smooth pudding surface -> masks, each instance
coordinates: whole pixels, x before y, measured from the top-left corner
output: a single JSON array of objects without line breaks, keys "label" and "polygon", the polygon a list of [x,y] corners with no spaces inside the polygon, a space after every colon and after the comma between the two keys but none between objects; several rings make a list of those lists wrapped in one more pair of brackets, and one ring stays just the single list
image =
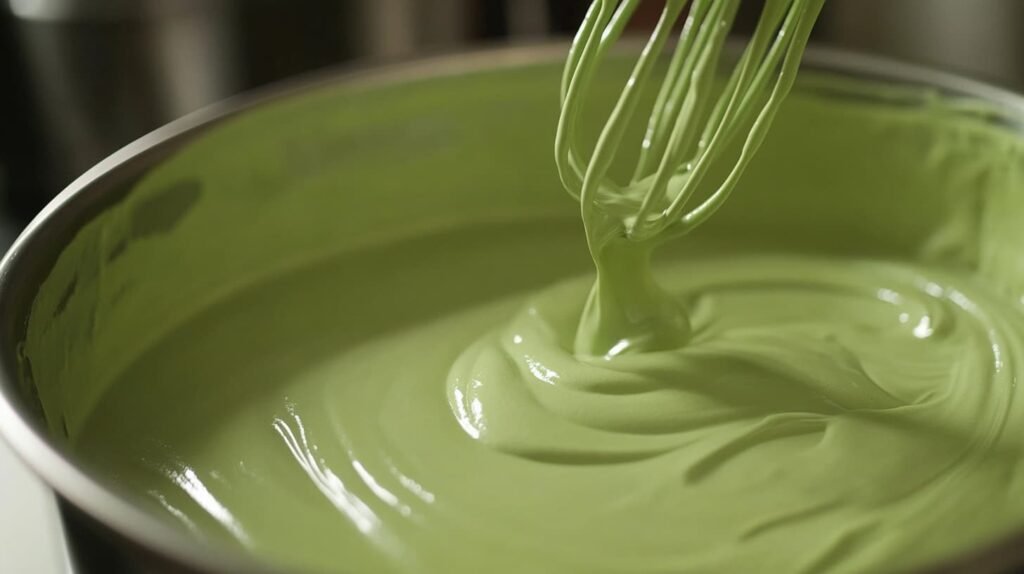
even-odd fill
[{"label": "smooth pudding surface", "polygon": [[[591,279],[585,276],[524,296],[523,273],[535,281],[581,265],[571,225],[513,226],[465,231],[417,242],[423,258],[412,261],[408,244],[306,270],[238,295],[171,335],[135,365],[94,414],[76,446],[83,456],[199,534],[227,538],[289,567],[375,571],[730,571],[757,566],[780,570],[857,570],[916,565],[984,541],[1021,522],[1024,475],[1018,473],[1024,412],[1015,392],[1024,320],[997,294],[972,277],[932,266],[708,249],[708,257],[681,258],[662,267],[660,273],[693,313],[695,338],[685,349],[615,360],[577,361],[558,339],[573,327]],[[514,269],[493,262],[530,261],[542,250],[545,262]],[[434,307],[424,293],[443,292],[454,308]],[[479,293],[505,293],[518,287],[520,292],[480,302]],[[356,270],[367,282],[344,281]],[[380,329],[361,327],[371,316]],[[401,262],[401,281],[390,276]]]}]

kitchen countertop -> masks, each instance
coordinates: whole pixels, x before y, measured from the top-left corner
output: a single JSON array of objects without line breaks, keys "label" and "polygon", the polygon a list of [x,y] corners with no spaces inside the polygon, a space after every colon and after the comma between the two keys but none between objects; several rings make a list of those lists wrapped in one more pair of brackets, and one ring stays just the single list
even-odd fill
[{"label": "kitchen countertop", "polygon": [[71,571],[65,549],[62,528],[54,495],[15,455],[4,442],[0,440],[0,571],[14,573],[53,574]]},{"label": "kitchen countertop", "polygon": [[[66,549],[61,522],[54,494],[29,470],[4,441],[0,438],[0,572],[24,574],[52,574],[72,572]],[[5,251],[17,235],[18,226],[12,224],[0,214],[0,252]]]}]

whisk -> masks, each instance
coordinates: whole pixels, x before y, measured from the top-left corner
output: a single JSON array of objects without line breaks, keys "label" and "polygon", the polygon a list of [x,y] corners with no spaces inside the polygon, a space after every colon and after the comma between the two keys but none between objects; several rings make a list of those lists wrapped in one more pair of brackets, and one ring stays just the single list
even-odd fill
[{"label": "whisk", "polygon": [[[627,238],[644,241],[662,233],[683,235],[707,219],[726,199],[766,134],[771,122],[793,82],[809,34],[824,0],[767,0],[757,28],[719,96],[712,87],[721,51],[741,0],[693,0],[650,116],[633,177],[626,185],[617,185],[607,175],[657,60],[688,0],[668,1],[587,161],[583,159],[577,144],[577,125],[596,71],[612,45],[616,43],[641,0],[595,0],[591,6],[572,45],[561,82],[561,111],[556,139],[556,163],[565,189],[582,203],[585,221],[591,209],[602,210],[619,221]],[[698,207],[684,211],[715,160],[722,156],[752,115],[753,119],[740,153],[725,179]],[[706,117],[702,130],[698,121]]]},{"label": "whisk", "polygon": [[[648,270],[650,248],[670,238],[686,234],[702,223],[724,203],[764,138],[777,110],[793,84],[807,39],[825,0],[767,0],[755,31],[720,92],[713,85],[723,47],[741,0],[668,0],[588,158],[584,159],[578,140],[578,126],[595,74],[642,0],[594,0],[571,47],[561,82],[561,110],[556,138],[556,165],[565,190],[580,201],[587,239],[598,270],[598,280],[583,313],[576,340],[577,353],[613,355],[633,349],[652,350],[673,347],[688,338],[689,326],[685,314],[655,285]],[[626,184],[618,184],[608,175],[657,61],[688,3],[689,11],[653,106],[632,176]],[[694,208],[686,210],[715,164],[731,159],[733,164]],[[730,151],[741,136],[743,140],[738,154]]]}]

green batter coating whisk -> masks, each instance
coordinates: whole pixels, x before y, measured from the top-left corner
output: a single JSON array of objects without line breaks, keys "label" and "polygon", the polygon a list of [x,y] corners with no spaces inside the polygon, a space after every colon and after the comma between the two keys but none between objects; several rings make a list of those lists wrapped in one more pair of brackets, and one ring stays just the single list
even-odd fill
[{"label": "green batter coating whisk", "polygon": [[[724,90],[714,89],[722,49],[741,0],[668,0],[656,26],[639,57],[588,158],[579,146],[578,125],[593,79],[611,47],[617,42],[641,0],[594,0],[570,49],[561,84],[561,110],[556,138],[556,164],[565,190],[579,200],[589,247],[599,275],[582,316],[574,347],[578,354],[613,356],[626,352],[659,350],[677,347],[689,338],[689,324],[684,311],[655,284],[649,270],[650,253],[656,245],[694,230],[724,203],[764,138],[775,115],[794,82],[807,39],[825,0],[767,0],[755,31],[727,79]],[[651,111],[634,171],[627,183],[616,182],[608,175],[658,59],[688,4],[684,25]],[[723,180],[708,181],[712,166],[732,161]],[[690,206],[697,195],[700,203]]]}]

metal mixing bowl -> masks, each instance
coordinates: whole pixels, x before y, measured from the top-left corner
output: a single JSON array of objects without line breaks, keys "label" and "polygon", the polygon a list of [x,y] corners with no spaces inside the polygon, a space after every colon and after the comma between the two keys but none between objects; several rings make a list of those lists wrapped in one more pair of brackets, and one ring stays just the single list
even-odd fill
[{"label": "metal mixing bowl", "polygon": [[[79,396],[95,400],[101,391],[89,388],[115,368],[107,366],[129,352],[109,342],[103,325],[140,329],[131,339],[145,339],[141,326],[156,325],[185,310],[183,300],[219,289],[229,278],[259,277],[273,270],[273,264],[300,251],[319,249],[333,240],[331,220],[313,213],[331,210],[311,191],[307,201],[310,217],[297,226],[260,207],[267,202],[281,201],[271,188],[282,185],[295,194],[318,189],[312,182],[338,159],[368,146],[388,150],[395,141],[424,146],[439,137],[455,147],[472,145],[438,123],[420,122],[415,102],[432,101],[452,115],[462,113],[459,103],[438,98],[464,78],[486,78],[539,66],[550,68],[555,79],[565,45],[509,48],[432,59],[380,69],[333,74],[217,105],[169,124],[120,150],[80,177],[49,204],[25,230],[0,264],[0,434],[58,496],[74,557],[82,571],[258,571],[267,567],[240,553],[198,541],[141,509],[128,495],[114,489],[67,449],[68,435],[89,405],[79,405]],[[992,120],[1024,133],[1024,98],[962,78],[852,54],[812,50],[806,55],[805,76],[813,73],[931,89],[953,97],[984,101],[997,111]],[[232,158],[238,177],[258,184],[247,190],[203,189],[203,174],[188,174],[188,153],[215,140],[261,127],[272,136],[259,143],[261,151],[284,158],[278,171],[244,158]],[[134,286],[138,309],[159,311],[158,315],[140,317],[138,312],[98,317],[99,285],[126,252],[155,264],[152,283],[180,282],[176,300],[146,300],[146,285]],[[303,131],[289,131],[292,118],[355,112],[379,90],[389,90],[387,97],[408,104],[404,123],[349,133],[309,124],[306,129],[318,139],[310,146]],[[503,166],[508,184],[530,187],[529,182],[546,177],[550,188],[524,198],[527,208],[571,213],[574,209],[558,191],[550,156],[550,133],[520,132],[515,137],[532,138],[522,165]],[[508,111],[494,132],[499,138],[520,113],[551,129],[556,114],[557,81],[548,90],[528,95],[476,91],[477,104],[490,97],[493,109]],[[1002,571],[1024,563],[1023,535],[939,566],[934,571]],[[65,318],[63,348],[76,350],[40,359],[25,348],[30,326]],[[179,223],[191,211],[208,211],[207,203],[234,192],[239,213],[201,233]],[[492,205],[483,189],[479,201],[467,203],[467,216],[507,207]],[[197,261],[223,255],[223,264],[189,269],[192,253]],[[834,97],[865,97],[844,91],[843,84],[834,88]],[[488,165],[482,165],[465,177],[485,177]],[[373,225],[402,225],[378,218]],[[794,90],[810,89],[801,81]],[[259,225],[244,223],[259,216]]]}]

